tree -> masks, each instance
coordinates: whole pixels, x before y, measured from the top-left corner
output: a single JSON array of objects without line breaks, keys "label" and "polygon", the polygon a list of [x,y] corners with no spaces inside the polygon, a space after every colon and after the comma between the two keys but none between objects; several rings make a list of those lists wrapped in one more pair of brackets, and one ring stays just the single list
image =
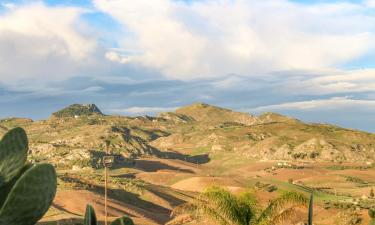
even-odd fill
[{"label": "tree", "polygon": [[308,199],[302,194],[294,192],[286,192],[279,197],[271,201],[267,207],[263,210],[259,210],[258,205],[254,196],[251,192],[244,192],[239,195],[235,195],[223,188],[219,187],[211,187],[201,194],[194,200],[176,207],[173,212],[173,215],[185,214],[187,213],[195,217],[203,216],[208,217],[222,225],[273,225],[292,218],[296,213],[296,208],[307,205]]}]

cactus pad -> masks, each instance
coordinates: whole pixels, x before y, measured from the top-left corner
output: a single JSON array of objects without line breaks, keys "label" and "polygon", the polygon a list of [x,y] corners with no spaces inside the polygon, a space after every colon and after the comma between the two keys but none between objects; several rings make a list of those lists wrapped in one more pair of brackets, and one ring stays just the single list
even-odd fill
[{"label": "cactus pad", "polygon": [[134,225],[133,221],[128,217],[124,216],[124,217],[119,218],[112,222],[110,225]]},{"label": "cactus pad", "polygon": [[6,133],[0,143],[0,187],[4,185],[18,175],[21,170],[24,166],[27,158],[28,144],[27,137],[25,131],[21,128],[15,128]]},{"label": "cactus pad", "polygon": [[97,225],[97,220],[96,216],[95,211],[91,205],[87,205],[86,210],[84,221],[84,225]]},{"label": "cactus pad", "polygon": [[14,185],[17,181],[22,175],[25,172],[29,169],[30,169],[32,165],[30,164],[24,166],[19,174],[10,181],[4,185],[0,187],[0,208],[1,210],[2,206],[6,200],[7,197],[9,193],[13,187]]},{"label": "cactus pad", "polygon": [[48,164],[40,164],[33,166],[24,173],[21,176],[14,185],[0,211],[0,225],[34,225],[46,213],[54,198],[56,191],[57,184],[56,183],[56,173],[54,167]]}]

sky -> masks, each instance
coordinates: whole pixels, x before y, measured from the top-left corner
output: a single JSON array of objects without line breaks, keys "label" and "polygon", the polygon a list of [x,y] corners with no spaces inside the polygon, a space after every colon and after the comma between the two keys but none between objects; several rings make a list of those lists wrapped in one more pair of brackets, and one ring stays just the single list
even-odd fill
[{"label": "sky", "polygon": [[328,123],[375,133],[375,0],[340,1],[324,0],[136,0],[0,0],[0,118],[13,117],[25,117],[37,120],[48,118],[51,113],[73,103],[95,103],[105,114],[138,115],[154,115],[196,102],[203,102],[257,115],[269,111],[281,113],[309,122]]}]

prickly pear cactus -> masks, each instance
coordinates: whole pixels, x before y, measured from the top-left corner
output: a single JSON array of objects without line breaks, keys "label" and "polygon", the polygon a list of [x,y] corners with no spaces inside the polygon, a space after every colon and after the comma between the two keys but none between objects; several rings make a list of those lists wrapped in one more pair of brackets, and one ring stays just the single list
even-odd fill
[{"label": "prickly pear cactus", "polygon": [[[97,221],[95,213],[95,211],[91,205],[87,205],[85,215],[84,221],[84,225],[97,225]],[[121,217],[112,222],[110,225],[134,225],[133,221],[128,217],[124,216],[122,217]]]},{"label": "prickly pear cactus", "polygon": [[96,216],[95,211],[91,205],[87,205],[86,210],[84,221],[84,225],[97,225],[97,220]]},{"label": "prickly pear cactus", "polygon": [[0,187],[11,180],[18,175],[21,170],[24,166],[27,158],[28,144],[27,137],[25,131],[21,128],[15,128],[6,133],[0,143]]},{"label": "prickly pear cactus", "polygon": [[133,221],[128,217],[124,217],[126,216],[119,218],[112,222],[110,225],[134,225]]},{"label": "prickly pear cactus", "polygon": [[25,131],[20,128],[16,128],[5,134],[0,144],[0,225],[33,225],[42,218],[50,206],[55,196],[57,184],[56,179],[56,173],[54,167],[48,164],[29,165],[25,165],[27,157],[28,145],[27,137]]}]

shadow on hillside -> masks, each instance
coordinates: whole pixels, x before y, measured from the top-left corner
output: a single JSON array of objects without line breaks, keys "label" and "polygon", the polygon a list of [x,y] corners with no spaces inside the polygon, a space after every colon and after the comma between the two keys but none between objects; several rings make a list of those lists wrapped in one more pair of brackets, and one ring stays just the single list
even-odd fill
[{"label": "shadow on hillside", "polygon": [[[115,188],[117,189],[108,189],[108,195],[109,199],[112,199],[118,202],[128,204],[131,209],[146,218],[154,221],[160,224],[164,224],[170,220],[170,216],[171,210],[161,206],[145,200],[141,199],[139,195],[134,193],[128,192],[123,189]],[[67,176],[65,177],[60,177],[61,180],[68,183],[74,183],[79,185],[83,187],[87,190],[100,195],[104,195],[104,188],[100,185],[95,184],[91,181],[87,181],[76,177]]]},{"label": "shadow on hillside", "polygon": [[[115,155],[115,162],[111,169],[128,168],[136,168],[146,172],[156,172],[160,170],[172,170],[187,173],[194,173],[194,171],[189,169],[185,169],[178,167],[169,165],[160,161],[154,160],[150,160],[139,158],[141,159],[133,158],[124,158],[126,157]],[[209,154],[203,154],[192,156],[170,151],[166,152],[158,150],[159,149],[154,149],[153,155],[157,157],[152,159],[168,159],[179,160],[185,162],[199,165],[204,164],[210,162]],[[126,175],[130,178],[134,178],[134,174],[130,175]],[[116,176],[119,177],[121,176]]]},{"label": "shadow on hillside", "polygon": [[204,164],[210,162],[209,154],[203,154],[192,156],[184,154],[177,152],[173,152],[171,151],[167,152],[159,151],[157,156],[160,158],[169,159],[176,159],[192,163],[197,164]]},{"label": "shadow on hillside", "polygon": [[155,160],[150,161],[146,160],[138,159],[134,161],[136,162],[135,163],[134,167],[141,170],[145,172],[156,172],[160,170],[172,170],[187,173],[193,173],[195,172],[189,169],[184,169],[177,167],[172,166],[159,161],[153,161]]},{"label": "shadow on hillside", "polygon": [[148,187],[147,190],[159,197],[163,199],[169,203],[172,207],[175,207],[184,203],[186,202],[182,200],[177,198],[174,196],[165,192],[164,192],[157,187],[153,186],[154,187]]},{"label": "shadow on hillside", "polygon": [[136,177],[136,173],[123,173],[125,174],[113,175],[109,175],[112,177],[118,178],[122,178],[135,179]]}]

